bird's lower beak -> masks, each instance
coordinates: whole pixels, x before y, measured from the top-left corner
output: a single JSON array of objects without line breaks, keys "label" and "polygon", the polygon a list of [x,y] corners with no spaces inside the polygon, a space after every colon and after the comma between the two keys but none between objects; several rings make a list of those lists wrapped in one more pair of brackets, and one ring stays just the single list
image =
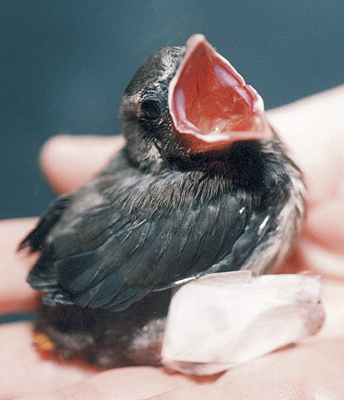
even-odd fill
[{"label": "bird's lower beak", "polygon": [[188,152],[195,153],[213,150],[219,150],[236,141],[245,140],[256,140],[272,138],[272,133],[265,116],[263,101],[257,92],[250,85],[246,85],[244,80],[226,59],[216,52],[214,48],[208,43],[203,35],[197,34],[189,38],[186,46],[186,50],[176,73],[169,86],[169,108],[175,128],[178,133],[178,138]]}]

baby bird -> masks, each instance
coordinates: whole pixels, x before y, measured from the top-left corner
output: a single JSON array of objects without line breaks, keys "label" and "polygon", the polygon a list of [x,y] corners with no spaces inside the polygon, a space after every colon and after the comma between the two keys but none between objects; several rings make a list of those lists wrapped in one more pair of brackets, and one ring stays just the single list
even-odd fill
[{"label": "baby bird", "polygon": [[125,90],[122,105],[122,132],[126,139],[126,146],[96,177],[74,193],[58,197],[42,216],[36,227],[21,243],[20,248],[29,247],[31,252],[40,251],[41,255],[29,274],[28,281],[34,289],[44,292],[39,318],[36,325],[36,342],[41,349],[51,349],[67,358],[78,357],[104,368],[122,365],[143,364],[160,365],[160,349],[171,292],[171,288],[210,273],[248,269],[257,274],[266,273],[281,262],[290,249],[299,230],[304,213],[304,186],[301,172],[288,155],[279,138],[267,122],[261,97],[207,41],[204,35],[191,36],[185,47],[165,47],[154,54],[143,63]]}]

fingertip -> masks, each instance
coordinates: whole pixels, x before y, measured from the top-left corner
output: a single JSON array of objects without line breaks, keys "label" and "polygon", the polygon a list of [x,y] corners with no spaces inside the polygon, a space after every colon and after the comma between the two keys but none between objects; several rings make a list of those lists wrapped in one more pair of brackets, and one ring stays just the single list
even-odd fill
[{"label": "fingertip", "polygon": [[0,271],[1,280],[0,281],[0,313],[11,313],[29,310],[35,308],[36,296],[33,290],[26,282],[27,272],[37,259],[37,254],[33,254],[28,256],[27,252],[17,252],[18,244],[37,223],[37,219],[33,218],[15,219],[4,220],[0,222],[0,252],[1,256]]},{"label": "fingertip", "polygon": [[125,143],[123,136],[102,137],[92,136],[82,136],[58,135],[48,140],[43,147],[41,151],[40,158],[41,167],[51,186],[57,193],[65,193],[73,191],[84,184],[105,166],[111,157],[123,147]]}]

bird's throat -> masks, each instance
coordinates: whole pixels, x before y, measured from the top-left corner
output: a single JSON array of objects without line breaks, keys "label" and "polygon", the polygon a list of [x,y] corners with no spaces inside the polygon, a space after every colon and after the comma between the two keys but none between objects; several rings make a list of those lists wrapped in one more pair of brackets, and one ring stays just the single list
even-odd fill
[{"label": "bird's throat", "polygon": [[184,145],[187,152],[192,153],[223,149],[235,141],[268,139],[273,136],[265,117],[263,101],[257,92],[250,86],[245,84],[244,80],[236,71],[227,60],[217,53],[213,47],[208,43],[203,35],[194,35],[188,40],[185,53],[175,75],[170,84],[169,91],[169,107],[173,122],[179,139]]}]

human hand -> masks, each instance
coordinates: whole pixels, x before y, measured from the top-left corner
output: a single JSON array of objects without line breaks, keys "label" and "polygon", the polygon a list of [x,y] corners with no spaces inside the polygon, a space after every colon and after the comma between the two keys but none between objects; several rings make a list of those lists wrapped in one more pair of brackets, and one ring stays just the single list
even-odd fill
[{"label": "human hand", "polygon": [[[344,212],[343,206],[344,194],[344,117],[342,111],[344,100],[344,87],[337,89],[273,111],[269,113],[270,121],[293,152],[294,158],[303,170],[309,190],[308,205],[308,218],[294,251],[280,272],[297,272],[305,270],[325,276],[323,301],[327,316],[325,326],[319,334],[291,348],[279,351],[232,369],[216,377],[204,378],[193,378],[169,372],[162,368],[141,367],[121,368],[103,372],[75,363],[65,363],[40,356],[31,345],[32,336],[31,325],[26,323],[4,325],[0,327],[1,348],[0,353],[1,376],[0,381],[0,398],[62,399],[158,399],[162,400],[211,398],[224,399],[305,399],[324,398],[339,399],[344,397],[344,385],[341,380],[344,367]],[[44,148],[41,157],[42,166],[53,188],[59,193],[71,191],[81,185],[106,164],[107,159],[123,145],[123,138],[57,137],[48,142]],[[30,309],[35,306],[35,294],[25,282],[26,275],[36,256],[14,252],[19,242],[36,223],[35,219],[4,221],[0,224],[0,258],[0,311],[4,313]]]}]

